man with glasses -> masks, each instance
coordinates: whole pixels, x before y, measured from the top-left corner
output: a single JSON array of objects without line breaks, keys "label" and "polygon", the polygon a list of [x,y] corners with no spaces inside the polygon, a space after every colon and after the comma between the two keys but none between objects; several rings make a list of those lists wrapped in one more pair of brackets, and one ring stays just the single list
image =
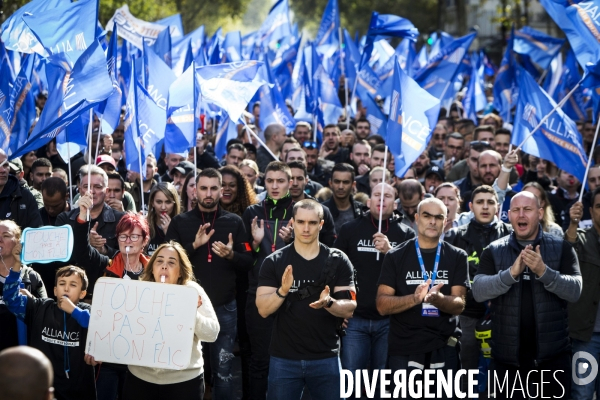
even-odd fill
[{"label": "man with glasses", "polygon": [[[456,372],[460,367],[457,344],[458,340],[458,317],[464,309],[467,290],[470,287],[466,252],[441,240],[447,216],[447,209],[440,199],[428,198],[419,203],[415,217],[417,228],[417,237],[404,242],[389,251],[384,259],[379,279],[376,303],[377,309],[381,315],[390,315],[390,328],[388,340],[388,358],[389,368],[393,371],[405,370],[407,377],[413,369],[429,370],[435,368],[439,370]],[[432,393],[441,393],[433,388]]]},{"label": "man with glasses", "polygon": [[10,168],[6,153],[0,149],[0,219],[10,219],[14,221],[23,229],[29,227],[36,228],[42,226],[42,221],[39,212],[37,203],[32,193],[20,185],[18,179],[14,176],[9,174]]},{"label": "man with glasses", "polygon": [[435,165],[444,170],[445,174],[448,174],[453,166],[460,161],[461,161],[464,153],[464,138],[459,132],[454,132],[449,135],[445,138],[444,154],[442,158],[438,160],[432,160],[431,164]]},{"label": "man with glasses", "polygon": [[198,206],[192,210],[174,217],[169,226],[166,236],[167,241],[174,240],[184,247],[192,263],[195,277],[201,282],[211,300],[220,325],[219,335],[214,343],[204,343],[202,347],[208,347],[207,355],[209,356],[212,369],[213,399],[233,399],[233,380],[231,370],[234,357],[233,350],[237,329],[236,280],[236,269],[246,271],[252,267],[253,260],[249,242],[250,237],[240,217],[219,207],[219,202],[222,195],[222,177],[219,171],[208,167],[198,174],[197,185]]},{"label": "man with glasses", "polygon": [[[118,244],[116,236],[116,227],[124,213],[111,208],[106,202],[106,193],[108,185],[108,176],[104,170],[94,165],[86,165],[79,170],[79,192],[81,197],[90,191],[92,195],[92,207],[89,211],[90,215],[90,221],[88,225],[89,231],[89,243],[102,254],[107,256],[112,259],[118,251]],[[83,220],[87,220],[87,215],[79,216],[81,208],[77,207],[70,211],[59,214],[56,220],[56,226],[68,224],[73,227],[77,222],[78,217]],[[73,260],[78,265],[84,265],[85,260]],[[90,180],[88,181],[88,168]]]}]

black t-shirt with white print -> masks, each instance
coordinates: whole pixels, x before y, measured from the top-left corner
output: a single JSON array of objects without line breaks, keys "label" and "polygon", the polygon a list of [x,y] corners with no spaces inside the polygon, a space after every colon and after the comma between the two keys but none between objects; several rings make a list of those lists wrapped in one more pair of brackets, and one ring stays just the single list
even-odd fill
[{"label": "black t-shirt with white print", "polygon": [[[457,317],[440,311],[440,317],[428,317],[422,316],[422,305],[417,305],[401,313],[391,315],[388,342],[388,355],[394,356],[426,353],[441,348],[446,344],[448,339],[455,331],[458,321]],[[395,296],[413,295],[418,285],[424,281],[415,246],[415,239],[411,239],[388,252],[384,260],[378,285],[386,285],[395,289]],[[445,295],[451,295],[451,286],[460,286],[469,287],[468,265],[466,252],[445,242],[442,245],[439,265],[435,284],[444,283],[440,291]],[[426,271],[430,275],[433,270],[437,248],[429,249],[421,249],[422,257]]]},{"label": "black t-shirt with white print", "polygon": [[[276,357],[297,360],[315,360],[338,356],[338,342],[339,338],[336,331],[337,318],[324,309],[312,309],[309,304],[319,299],[320,292],[301,301],[289,302],[285,301],[275,314],[275,318],[270,347],[270,354]],[[280,288],[283,274],[288,265],[292,265],[294,281],[290,292],[296,291],[319,280],[321,273],[327,261],[330,251],[327,246],[320,244],[320,252],[315,259],[307,260],[297,253],[293,243],[269,255],[264,261],[259,272],[258,286],[274,287]],[[335,287],[353,286],[353,268],[348,258],[344,255],[341,260],[336,261],[337,269],[330,288],[332,294]]]}]

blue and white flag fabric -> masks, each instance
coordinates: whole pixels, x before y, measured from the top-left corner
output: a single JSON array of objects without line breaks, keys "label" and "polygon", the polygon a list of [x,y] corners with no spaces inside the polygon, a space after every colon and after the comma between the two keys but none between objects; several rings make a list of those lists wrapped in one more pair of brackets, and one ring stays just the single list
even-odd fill
[{"label": "blue and white flag fabric", "polygon": [[[582,77],[579,72],[578,65],[575,55],[571,49],[567,53],[563,67],[563,72],[560,82],[557,87],[556,96],[552,98],[560,101],[579,83]],[[587,101],[586,100],[585,88],[583,86],[579,86],[562,107],[562,110],[572,119],[576,121],[584,121],[587,119],[586,106]]]},{"label": "blue and white flag fabric", "polygon": [[340,116],[342,116],[344,111],[339,98],[336,85],[332,81],[329,76],[325,71],[322,65],[319,65],[316,73],[313,78],[313,83],[315,87],[316,96],[319,103],[319,108],[321,112],[324,125],[333,124],[337,124]]},{"label": "blue and white flag fabric", "polygon": [[289,16],[289,7],[288,0],[279,0],[271,9],[267,17],[263,23],[257,34],[257,43],[262,47],[267,47],[272,42],[277,41],[287,36],[293,35]]},{"label": "blue and white flag fabric", "polygon": [[[203,25],[178,40],[173,40],[171,53],[172,61],[172,68],[174,73],[178,77],[185,71],[191,62],[191,61],[186,65],[187,58],[190,57],[192,61],[197,57],[204,43],[204,25]],[[192,51],[191,56],[189,53],[188,49],[191,45]]]},{"label": "blue and white flag fabric", "polygon": [[340,25],[340,14],[338,2],[337,0],[329,0],[323,14],[318,32],[315,41],[315,45],[319,46],[328,44],[338,46],[339,42],[338,33]]},{"label": "blue and white flag fabric", "polygon": [[168,27],[162,24],[144,21],[134,17],[130,12],[127,4],[124,4],[122,7],[116,10],[114,15],[108,22],[105,29],[110,32],[115,22],[119,27],[118,35],[142,51],[144,42],[149,45],[152,46],[160,33]]},{"label": "blue and white flag fabric", "polygon": [[373,134],[377,134],[385,138],[387,135],[387,123],[388,119],[372,96],[367,92],[362,98],[361,96],[362,105],[366,110],[366,118],[370,123],[371,127],[371,131]]},{"label": "blue and white flag fabric", "polygon": [[582,86],[590,90],[591,92],[591,97],[593,108],[593,123],[596,124],[597,123],[600,111],[600,63],[594,64],[589,63],[586,67],[585,76],[582,82]]},{"label": "blue and white flag fabric", "polygon": [[563,0],[539,0],[542,5],[555,22],[565,33],[581,67],[585,69],[588,63],[596,64],[600,59],[600,32],[597,23],[600,4],[600,0],[577,1]]},{"label": "blue and white flag fabric", "polygon": [[32,49],[44,57],[66,52],[73,64],[96,38],[97,0],[81,0],[70,4],[31,15],[26,13],[22,18],[41,44]]},{"label": "blue and white flag fabric", "polygon": [[184,31],[182,19],[180,12],[157,21],[155,22],[158,24],[169,27],[171,39],[175,42],[181,40],[184,36]]},{"label": "blue and white flag fabric", "polygon": [[522,29],[515,31],[513,48],[516,53],[526,55],[530,57],[532,61],[544,69],[548,68],[552,60],[559,52],[566,40],[553,37],[525,25]]},{"label": "blue and white flag fabric", "polygon": [[[11,136],[11,123],[14,112],[14,104],[11,104],[10,99],[14,83],[14,78],[8,57],[2,57],[0,60],[0,75],[3,77],[0,81],[0,147],[5,151],[7,150]],[[0,48],[2,45],[0,42]]]},{"label": "blue and white flag fabric", "polygon": [[516,98],[518,91],[516,83],[516,72],[517,64],[515,58],[513,49],[514,39],[514,25],[509,40],[505,52],[493,86],[493,97],[494,95],[493,107],[498,111],[500,116],[506,121],[509,121],[512,107],[516,104]]},{"label": "blue and white flag fabric", "polygon": [[397,177],[403,177],[414,161],[425,151],[430,140],[433,129],[436,123],[440,108],[440,101],[423,89],[399,67],[396,61],[395,66],[393,90],[391,95],[390,112],[388,117],[386,143],[394,156],[395,164],[395,173]]},{"label": "blue and white flag fabric", "polygon": [[441,31],[439,35],[436,31],[431,35],[434,40],[433,44],[431,47],[428,57],[431,58],[435,57],[442,49],[450,45],[455,39],[455,38],[446,32]]},{"label": "blue and white flag fabric", "polygon": [[220,118],[215,141],[215,155],[218,159],[222,159],[226,155],[227,151],[226,146],[230,139],[235,139],[238,137],[237,124],[233,121],[226,114]]},{"label": "blue and white flag fabric", "polygon": [[165,153],[182,153],[195,146],[196,134],[198,127],[199,113],[198,100],[200,95],[198,85],[195,78],[195,66],[193,63],[176,81],[171,84],[169,91],[165,137]]},{"label": "blue and white flag fabric", "polygon": [[227,33],[224,40],[223,45],[223,50],[225,62],[237,62],[242,61],[241,36],[240,31],[233,31]]},{"label": "blue and white flag fabric", "polygon": [[267,62],[263,66],[265,75],[273,86],[264,85],[259,89],[260,103],[260,116],[259,120],[261,130],[265,130],[268,125],[273,124],[281,124],[286,128],[286,132],[289,133],[293,131],[295,127],[295,121],[288,109],[271,70]]},{"label": "blue and white flag fabric", "polygon": [[234,120],[239,120],[247,105],[254,96],[258,89],[264,84],[268,83],[264,77],[258,72],[263,63],[255,61],[244,61],[236,63],[230,63],[200,67],[196,68],[196,77],[200,86],[200,91],[202,96],[202,100],[213,104],[221,108]]},{"label": "blue and white flag fabric", "polygon": [[413,40],[417,40],[419,33],[417,28],[407,19],[395,15],[387,14],[380,14],[377,12],[373,11],[372,14],[365,45],[359,69],[362,69],[365,63],[369,61],[373,49],[373,45],[378,37],[394,37],[409,38]]},{"label": "blue and white flag fabric", "polygon": [[152,48],[157,55],[161,58],[166,65],[170,68],[172,67],[172,40],[171,35],[169,29],[165,29],[159,33],[156,40],[152,46]]},{"label": "blue and white flag fabric", "polygon": [[7,49],[24,53],[32,53],[34,48],[42,48],[40,43],[37,38],[29,28],[23,19],[24,15],[41,15],[48,11],[59,7],[68,6],[71,2],[68,0],[33,0],[17,10],[2,23],[1,29],[1,40]]},{"label": "blue and white flag fabric", "polygon": [[414,79],[420,86],[442,102],[449,98],[454,98],[455,90],[453,83],[456,79],[457,75],[465,57],[468,53],[469,48],[476,36],[474,32],[455,40],[447,47],[443,48],[438,54],[428,60],[427,65],[420,70],[416,72]]},{"label": "blue and white flag fabric", "polygon": [[[521,146],[524,152],[555,163],[559,167],[583,181],[588,160],[582,145],[582,138],[577,129],[576,125],[559,107],[531,137]],[[520,87],[515,120],[511,138],[511,143],[516,146],[520,145],[545,116],[549,114],[556,105],[553,99],[539,87],[537,83],[523,68],[519,67],[517,75],[517,83]]]},{"label": "blue and white flag fabric", "polygon": [[[53,57],[52,63],[47,65],[48,78],[51,83],[49,96],[41,115],[27,142],[12,154],[12,158],[18,157],[43,146],[55,137],[67,126],[85,112],[110,96],[113,89],[111,80],[107,70],[105,55],[98,41],[93,41],[84,53],[76,62],[72,70],[63,53]],[[50,79],[51,75],[55,79]]]}]

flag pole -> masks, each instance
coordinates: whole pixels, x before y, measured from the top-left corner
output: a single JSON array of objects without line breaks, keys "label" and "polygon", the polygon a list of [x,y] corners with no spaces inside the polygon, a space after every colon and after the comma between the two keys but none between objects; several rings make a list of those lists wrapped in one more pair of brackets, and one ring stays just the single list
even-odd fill
[{"label": "flag pole", "polygon": [[[385,185],[383,185],[385,183],[386,179],[386,173],[387,171],[386,162],[387,164],[388,147],[386,143],[385,147],[383,167],[382,178],[382,185],[382,189],[380,197],[380,205],[379,216],[378,229],[378,233],[381,233],[382,225],[383,204]],[[380,252],[378,250],[377,255],[377,259],[379,262],[379,256]]]},{"label": "flag pole", "polygon": [[546,121],[557,109],[563,106],[566,102],[578,88],[581,84],[581,80],[550,112],[546,115],[530,133],[519,145],[515,150],[521,150],[523,145]]},{"label": "flag pole", "polygon": [[[73,198],[73,185],[72,174],[71,161],[70,146],[67,145],[68,166],[69,191],[70,195],[70,203],[72,207],[74,205]],[[65,128],[65,137],[68,144],[68,132]]]},{"label": "flag pole", "polygon": [[278,158],[266,145],[255,132],[251,129],[247,123],[245,118],[242,118],[244,124],[248,133],[253,135],[261,145],[262,146],[267,150],[269,154],[271,154],[273,158],[274,158],[277,162]]},{"label": "flag pole", "polygon": [[317,143],[316,142],[317,128],[317,118],[313,113],[313,142]]},{"label": "flag pole", "polygon": [[141,199],[140,197],[141,203],[141,209],[140,211],[142,215],[146,215],[144,213],[145,204],[144,203],[144,191],[143,184],[142,155],[142,138],[140,137],[138,138],[139,142],[139,146],[138,159],[140,174],[140,185]]},{"label": "flag pole", "polygon": [[[343,44],[342,39],[342,29],[340,26],[338,30],[339,39],[340,59],[341,57],[340,66],[341,72],[344,77],[344,84],[345,100],[346,122],[346,129],[349,129],[350,121],[350,114],[348,110],[349,106],[349,98],[347,78],[345,74],[344,68],[345,60],[345,53],[342,47]],[[343,58],[342,56],[343,53]]]},{"label": "flag pole", "polygon": [[98,135],[97,139],[97,143],[94,161],[94,165],[95,164],[98,157],[99,152],[99,148],[100,138],[102,134],[102,130],[103,114],[100,119],[100,123]]},{"label": "flag pole", "polygon": [[[93,114],[93,108],[90,108],[89,113],[90,118],[88,126],[88,192],[92,193],[91,192],[91,166],[94,164],[91,159],[92,153],[91,145],[92,143],[92,136]],[[90,210],[88,207],[86,217],[86,221],[90,221]],[[70,145],[67,141],[67,146],[70,147]]]},{"label": "flag pole", "polygon": [[595,135],[592,144],[588,161],[585,172],[583,182],[582,180],[582,185],[578,201],[581,202],[585,190],[585,186],[587,179],[590,167],[592,163],[592,159],[594,151],[597,141],[600,125],[600,118],[597,118],[597,122],[596,126]]}]

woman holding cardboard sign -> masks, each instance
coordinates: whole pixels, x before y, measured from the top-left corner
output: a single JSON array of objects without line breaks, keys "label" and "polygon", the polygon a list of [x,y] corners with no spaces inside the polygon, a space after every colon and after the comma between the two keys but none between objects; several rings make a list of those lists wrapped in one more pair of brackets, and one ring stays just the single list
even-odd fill
[{"label": "woman holding cardboard sign", "polygon": [[[73,253],[75,258],[80,261],[80,265],[84,268],[89,279],[90,285],[88,293],[93,291],[96,280],[102,276],[127,279],[138,280],[149,260],[143,251],[149,240],[150,235],[148,225],[145,216],[129,212],[124,215],[116,226],[116,234],[119,246],[119,251],[112,259],[98,252],[96,248],[89,244],[88,235],[88,222],[79,218],[86,216],[87,212],[92,206],[92,200],[91,195],[87,194],[79,198],[80,213],[76,223],[73,227],[74,237]],[[121,397],[122,389],[127,371],[127,367],[123,365],[110,363],[103,363],[99,368],[96,384],[97,388],[98,400],[114,400]]]},{"label": "woman holding cardboard sign", "polygon": [[204,395],[204,377],[201,341],[208,342],[214,342],[218,335],[220,328],[215,312],[210,301],[203,288],[195,282],[191,263],[184,249],[177,242],[170,242],[161,245],[155,252],[142,273],[140,280],[154,282],[183,285],[194,287],[198,292],[198,305],[196,316],[192,354],[190,362],[187,368],[183,370],[172,370],[135,366],[129,366],[124,389],[124,400],[142,399],[147,400],[156,399],[201,400]]}]

